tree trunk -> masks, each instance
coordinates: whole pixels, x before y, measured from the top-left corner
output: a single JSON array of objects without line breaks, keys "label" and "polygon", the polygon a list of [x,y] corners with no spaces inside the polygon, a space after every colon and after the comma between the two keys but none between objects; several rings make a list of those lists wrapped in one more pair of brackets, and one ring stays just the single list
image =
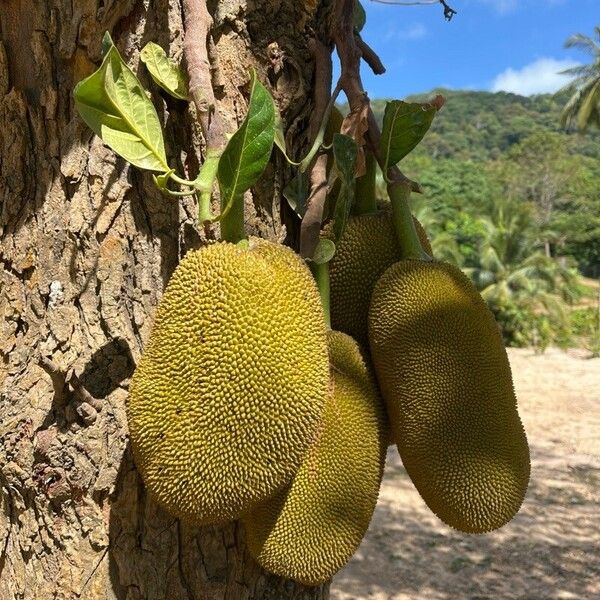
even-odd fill
[{"label": "tree trunk", "polygon": [[[148,336],[154,311],[172,271],[185,250],[200,244],[194,200],[175,201],[158,193],[150,175],[128,166],[87,129],[75,111],[72,96],[73,85],[94,70],[100,62],[102,34],[108,29],[124,58],[151,92],[164,126],[168,157],[181,173],[196,176],[201,137],[189,106],[158,93],[138,60],[140,48],[153,40],[177,58],[181,57],[183,32],[180,0],[4,0],[0,5],[0,481],[2,490],[0,517],[0,599],[164,599],[327,598],[328,586],[309,589],[264,573],[248,556],[241,526],[191,528],[166,514],[147,496],[130,454],[124,409],[130,377]],[[302,139],[311,109],[312,61],[306,47],[306,24],[319,33],[327,6],[317,6],[318,14],[293,0],[216,0],[208,4],[214,19],[214,85],[224,113],[232,125],[244,118],[247,99],[248,67],[254,64],[263,83],[270,84],[291,138]],[[280,208],[281,188],[289,174],[277,155],[265,176],[249,198],[248,232],[273,239],[281,236],[286,207]]]}]

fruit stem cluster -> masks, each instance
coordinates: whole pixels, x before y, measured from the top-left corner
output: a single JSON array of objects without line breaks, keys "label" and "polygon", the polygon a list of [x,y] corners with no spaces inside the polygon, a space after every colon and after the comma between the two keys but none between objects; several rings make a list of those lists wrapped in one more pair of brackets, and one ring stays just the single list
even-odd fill
[{"label": "fruit stem cluster", "polygon": [[[210,208],[213,186],[216,176],[219,158],[227,144],[224,126],[218,110],[213,90],[211,66],[208,54],[211,41],[210,31],[213,21],[206,4],[206,0],[183,0],[185,30],[184,51],[189,79],[189,90],[198,114],[198,118],[206,144],[206,153],[205,162],[195,185],[199,203],[199,223],[207,224],[215,220]],[[229,215],[221,220],[221,238],[234,243],[245,237],[243,207],[243,197],[237,199]]]},{"label": "fruit stem cluster", "polygon": [[[398,236],[403,258],[413,258],[423,260],[432,260],[421,248],[408,203],[411,191],[421,192],[420,186],[403,175],[396,166],[387,169],[380,148],[381,132],[369,105],[367,113],[368,122],[367,141],[388,182],[388,193],[392,203],[394,224]],[[337,0],[334,9],[334,18],[333,37],[341,63],[341,74],[340,81],[348,100],[351,111],[359,111],[369,99],[363,87],[360,75],[361,48],[357,43],[354,33],[354,0]]]}]

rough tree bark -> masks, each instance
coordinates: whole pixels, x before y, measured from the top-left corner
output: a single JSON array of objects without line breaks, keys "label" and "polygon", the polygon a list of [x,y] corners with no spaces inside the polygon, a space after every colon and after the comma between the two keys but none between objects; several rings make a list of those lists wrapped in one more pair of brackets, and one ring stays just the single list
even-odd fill
[{"label": "rough tree bark", "polygon": [[[147,337],[154,311],[169,277],[183,253],[202,242],[195,225],[196,207],[191,199],[175,201],[157,193],[150,176],[128,166],[92,136],[73,109],[72,90],[75,83],[98,67],[102,34],[108,29],[127,62],[136,70],[141,46],[154,40],[176,58],[181,55],[183,32],[180,0],[3,0],[0,4],[0,514],[0,599],[165,599],[326,598],[327,587],[308,589],[263,573],[246,554],[243,531],[237,526],[191,529],[160,510],[147,495],[130,456],[124,410],[129,380]],[[291,138],[302,139],[311,110],[312,59],[307,48],[307,25],[319,35],[328,9],[327,2],[283,0],[215,0],[208,5],[214,17],[214,85],[224,114],[231,124],[242,120],[245,110],[249,66],[254,64],[263,82],[270,84]],[[189,106],[157,93],[142,66],[139,77],[150,87],[164,125],[169,158],[182,172],[195,177],[201,138]],[[272,239],[281,235],[280,191],[286,174],[277,156],[265,177],[249,199],[248,231]]]}]

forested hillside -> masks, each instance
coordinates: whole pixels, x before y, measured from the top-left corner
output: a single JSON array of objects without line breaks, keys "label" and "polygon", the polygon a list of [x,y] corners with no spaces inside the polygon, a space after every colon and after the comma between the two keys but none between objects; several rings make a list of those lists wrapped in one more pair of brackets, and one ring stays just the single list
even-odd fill
[{"label": "forested hillside", "polygon": [[[585,137],[564,133],[559,121],[559,115],[569,96],[562,94],[525,97],[503,92],[497,93],[436,89],[426,94],[410,97],[406,101],[425,101],[438,93],[446,97],[446,104],[435,120],[431,129],[422,143],[415,152],[419,154],[430,154],[435,158],[451,158],[463,160],[490,160],[498,158],[513,146],[535,132],[552,132],[561,134],[565,139],[577,141],[574,152],[600,159],[600,134],[591,129]],[[381,123],[386,100],[374,100],[371,105]]]},{"label": "forested hillside", "polygon": [[[421,144],[403,162],[403,170],[423,185],[428,208],[440,216],[433,225],[435,229],[448,228],[443,217],[457,210],[466,213],[461,220],[492,214],[499,206],[509,202],[529,207],[539,228],[539,236],[551,256],[573,256],[583,274],[600,276],[600,133],[593,129],[584,136],[562,130],[559,121],[560,111],[566,100],[563,96],[544,95],[525,97],[504,93],[434,90],[429,94],[411,97],[408,101],[421,101],[438,93],[445,96],[446,102]],[[378,99],[372,103],[378,119],[382,120],[386,101]]]},{"label": "forested hillside", "polygon": [[[413,209],[431,237],[436,255],[459,265],[470,275],[501,323],[508,343],[526,344],[572,338],[581,327],[567,318],[565,308],[581,302],[582,295],[589,294],[576,272],[594,278],[600,277],[600,132],[592,128],[585,136],[563,131],[558,117],[567,97],[547,95],[525,97],[504,93],[434,90],[428,94],[412,97],[408,101],[423,101],[440,92],[447,100],[423,141],[400,165],[403,172],[423,185],[424,195],[413,195]],[[597,330],[591,310],[576,317],[584,320],[583,328]],[[378,119],[382,120],[386,101],[379,100],[372,102]]]}]

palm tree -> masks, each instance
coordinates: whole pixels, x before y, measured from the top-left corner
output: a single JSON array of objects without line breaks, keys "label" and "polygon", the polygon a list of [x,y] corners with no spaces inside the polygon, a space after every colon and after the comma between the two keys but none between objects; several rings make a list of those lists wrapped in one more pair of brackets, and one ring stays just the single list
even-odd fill
[{"label": "palm tree", "polygon": [[565,47],[569,48],[576,47],[588,52],[592,57],[592,63],[588,65],[580,65],[560,72],[576,78],[560,91],[567,91],[572,94],[561,114],[561,121],[564,127],[569,127],[575,124],[580,132],[584,132],[591,123],[600,128],[600,26],[596,26],[594,30],[597,40],[579,33],[572,36],[565,42]]},{"label": "palm tree", "polygon": [[441,224],[443,221],[438,213],[436,213],[426,201],[416,199],[412,205],[412,211],[415,218],[420,222],[427,234],[433,251],[433,255],[436,259],[454,264],[459,267],[464,262],[464,258],[461,254],[459,246],[454,237],[451,233],[441,228]]},{"label": "palm tree", "polygon": [[548,256],[542,251],[540,242],[534,234],[531,212],[526,205],[508,202],[498,204],[493,218],[481,219],[485,226],[486,235],[480,247],[477,266],[463,269],[470,277],[503,328],[503,332],[509,342],[515,341],[516,331],[520,331],[520,341],[532,341],[523,338],[531,338],[536,318],[543,315],[555,330],[568,328],[568,316],[566,305],[572,303],[579,295],[578,276],[576,270],[570,266]]}]

